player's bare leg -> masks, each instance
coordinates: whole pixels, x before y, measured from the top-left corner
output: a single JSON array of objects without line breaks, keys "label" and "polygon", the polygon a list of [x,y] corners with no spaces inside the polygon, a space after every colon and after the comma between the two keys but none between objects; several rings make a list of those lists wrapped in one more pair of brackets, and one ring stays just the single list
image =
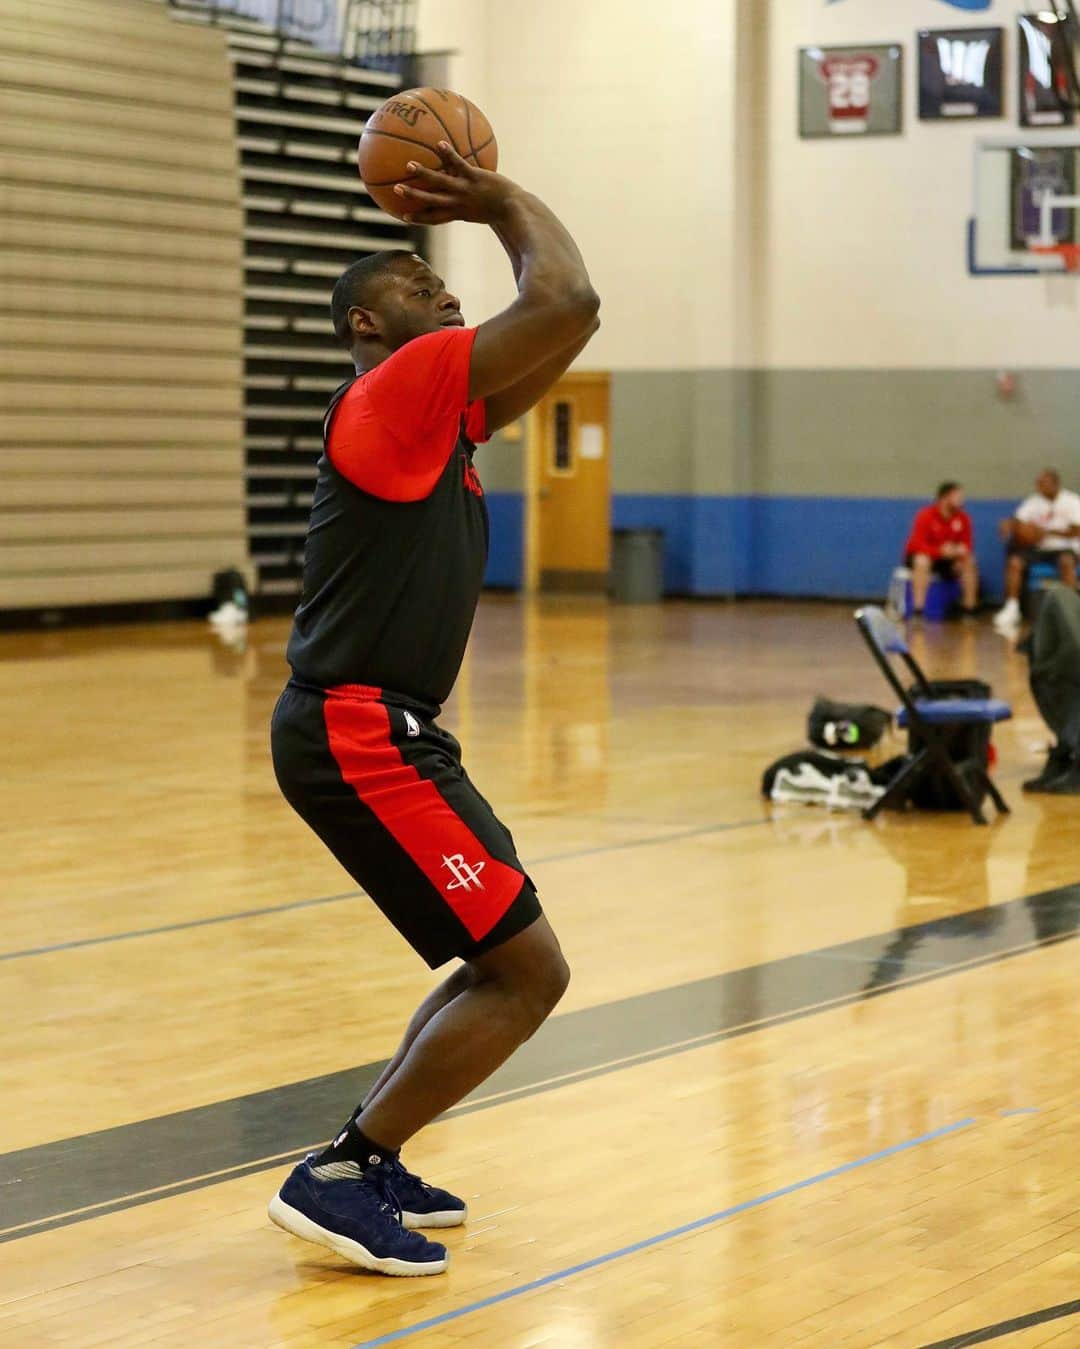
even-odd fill
[{"label": "player's bare leg", "polygon": [[495,1071],[544,1022],[562,996],[569,982],[569,970],[548,920],[542,916],[527,929],[495,949],[468,961],[475,980],[430,1017],[408,1045],[400,1063],[356,1119],[356,1126],[364,1137],[394,1152],[434,1118],[457,1103]]},{"label": "player's bare leg", "polygon": [[1062,549],[1058,559],[1058,571],[1060,580],[1066,585],[1075,589],[1077,585],[1077,555],[1070,549]]},{"label": "player's bare leg", "polygon": [[431,991],[417,1009],[407,1027],[399,1047],[365,1096],[365,1105],[372,1105],[385,1085],[390,1081],[405,1058],[414,1041],[433,1016],[475,983],[475,972],[469,964],[462,964],[455,969],[448,978]]}]

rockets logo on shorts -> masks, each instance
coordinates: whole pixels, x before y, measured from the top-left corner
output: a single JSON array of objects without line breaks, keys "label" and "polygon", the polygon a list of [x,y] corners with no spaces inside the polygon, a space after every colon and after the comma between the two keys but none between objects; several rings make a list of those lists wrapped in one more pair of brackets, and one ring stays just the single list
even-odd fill
[{"label": "rockets logo on shorts", "polygon": [[447,890],[451,891],[459,889],[470,890],[474,888],[481,889],[485,888],[479,876],[486,864],[483,860],[471,865],[466,863],[462,853],[451,856],[444,855],[442,865],[450,871],[454,879],[446,886]]}]

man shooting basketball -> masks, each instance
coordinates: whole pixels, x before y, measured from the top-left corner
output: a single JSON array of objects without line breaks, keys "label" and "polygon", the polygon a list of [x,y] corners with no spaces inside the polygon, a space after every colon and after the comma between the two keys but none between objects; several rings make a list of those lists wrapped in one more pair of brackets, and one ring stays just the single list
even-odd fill
[{"label": "man shooting basketball", "polygon": [[576,244],[547,206],[504,177],[472,166],[443,143],[440,171],[409,164],[413,183],[396,187],[418,224],[475,221],[491,226],[511,259],[519,293],[511,306],[476,328],[465,328],[458,301],[419,256],[384,252],[353,263],[338,280],[331,300],[334,331],[353,357],[357,374],[336,392],[324,419],[324,447],[305,550],[304,585],[287,651],[293,674],[275,709],[271,733],[275,772],[289,802],[432,969],[458,957],[461,963],[420,1005],[386,1069],[328,1147],[296,1166],[269,1207],[275,1223],[386,1275],[436,1274],[447,1267],[447,1251],[413,1228],[454,1226],[465,1219],[464,1202],[408,1173],[398,1158],[402,1144],[486,1079],[547,1018],[567,987],[569,970],[508,832],[462,770],[459,744],[435,720],[458,675],[480,591],[487,551],[487,514],[472,451],[496,429],[523,415],[562,374],[598,327],[599,302]]}]

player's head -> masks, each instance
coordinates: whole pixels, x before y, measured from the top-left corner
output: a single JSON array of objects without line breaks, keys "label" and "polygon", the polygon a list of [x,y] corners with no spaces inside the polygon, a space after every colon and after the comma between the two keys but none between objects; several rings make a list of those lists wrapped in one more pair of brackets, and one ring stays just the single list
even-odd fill
[{"label": "player's head", "polygon": [[962,485],[954,481],[943,481],[938,488],[936,498],[939,509],[945,514],[952,514],[962,509],[964,502],[964,494]]},{"label": "player's head", "polygon": [[1045,468],[1036,479],[1036,489],[1039,494],[1051,501],[1055,499],[1060,490],[1061,483],[1059,471],[1052,468]]},{"label": "player's head", "polygon": [[331,302],[331,319],[337,339],[355,356],[377,346],[394,351],[412,339],[444,327],[464,324],[458,299],[447,291],[441,278],[417,255],[400,250],[373,254],[350,265],[335,284]]}]

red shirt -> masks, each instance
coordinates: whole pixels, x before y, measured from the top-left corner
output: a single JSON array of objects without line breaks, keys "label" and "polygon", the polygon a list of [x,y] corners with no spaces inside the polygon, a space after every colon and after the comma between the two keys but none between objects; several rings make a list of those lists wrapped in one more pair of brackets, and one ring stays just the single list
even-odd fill
[{"label": "red shirt", "polygon": [[463,419],[466,438],[474,445],[487,440],[483,400],[468,402],[469,368],[475,329],[450,327],[412,340],[350,386],[335,411],[326,447],[332,465],[356,486],[387,501],[415,501],[425,497],[432,491],[456,444]]},{"label": "red shirt", "polygon": [[947,517],[941,513],[936,502],[920,509],[915,518],[905,551],[909,557],[915,554],[924,554],[935,560],[942,557],[942,546],[947,543],[963,544],[969,552],[973,550],[973,532],[970,518],[963,509]]}]

